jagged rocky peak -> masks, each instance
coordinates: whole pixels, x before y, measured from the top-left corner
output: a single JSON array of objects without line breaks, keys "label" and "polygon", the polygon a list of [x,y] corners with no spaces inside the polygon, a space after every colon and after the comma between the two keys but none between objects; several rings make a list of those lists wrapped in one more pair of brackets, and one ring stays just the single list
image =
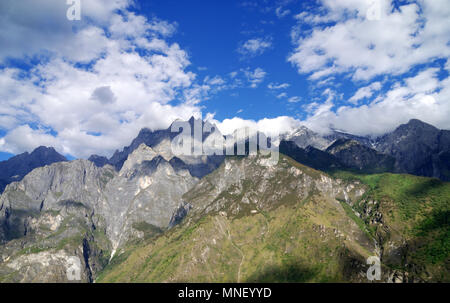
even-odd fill
[{"label": "jagged rocky peak", "polygon": [[[379,172],[386,171],[400,173],[408,173],[416,175],[439,178],[443,180],[450,180],[449,166],[450,150],[450,131],[442,130],[417,119],[411,119],[408,123],[400,125],[393,131],[377,138],[358,136],[350,134],[334,129],[329,134],[321,135],[302,127],[281,138],[287,141],[291,141],[301,148],[312,146],[325,151],[335,156],[344,167],[372,172]],[[326,170],[327,166],[317,166],[317,161],[311,161],[311,156],[305,153],[285,144],[284,149],[285,153],[303,163]]]},{"label": "jagged rocky peak", "polygon": [[[172,148],[172,140],[182,132],[188,131],[183,129],[183,125],[174,125],[174,123],[182,120],[175,120],[168,129],[156,130],[154,131],[147,128],[142,129],[132,143],[121,151],[116,151],[108,162],[115,167],[119,172],[130,154],[131,154],[143,144],[149,147],[166,161],[170,162],[175,156],[178,158],[175,160],[177,168],[188,169],[191,175],[200,178],[216,169],[223,160],[223,156],[184,155],[174,155]],[[209,140],[206,141],[212,134],[222,136],[220,133],[216,132],[216,126],[206,121],[192,117],[187,121],[183,121],[190,125],[192,135],[196,132],[201,132],[203,144],[208,144]],[[173,132],[171,126],[177,126]]]},{"label": "jagged rocky peak", "polygon": [[39,156],[44,157],[55,157],[61,159],[65,159],[65,157],[64,157],[57,152],[53,147],[40,146],[36,148],[31,154],[32,155],[39,157]]},{"label": "jagged rocky peak", "polygon": [[431,125],[416,119],[412,119],[408,123],[400,125],[392,132],[378,138],[375,145],[377,150],[382,153],[393,156],[396,160],[396,171],[401,172],[424,176],[437,177],[446,180],[450,179],[450,175],[446,171],[445,158],[444,154],[449,152],[449,145],[445,143],[446,139],[445,135],[446,131],[442,131]]},{"label": "jagged rocky peak", "polygon": [[30,153],[26,152],[11,158],[9,160],[1,162],[1,164],[7,164],[9,163],[13,165],[17,164],[13,162],[20,161],[24,165],[33,166],[37,165],[42,166],[50,164],[57,162],[68,161],[65,157],[60,154],[52,147],[39,146]]},{"label": "jagged rocky peak", "polygon": [[[221,166],[211,174],[200,180],[198,184],[185,195],[185,199],[194,207],[194,211],[217,211],[217,207],[222,203],[228,204],[231,200],[237,204],[231,206],[230,212],[236,215],[241,211],[248,212],[248,207],[243,208],[242,205],[249,204],[254,204],[261,209],[271,209],[282,204],[283,196],[289,193],[285,188],[289,188],[295,192],[294,198],[300,201],[310,195],[314,187],[318,192],[328,197],[362,195],[361,188],[347,187],[342,184],[340,180],[335,180],[324,173],[315,170],[309,167],[300,164],[281,154],[278,162],[274,163],[267,162],[269,156],[259,154],[251,157],[233,158],[227,158]],[[222,194],[227,191],[234,199],[223,198],[230,196]],[[350,188],[352,192],[343,193]]]},{"label": "jagged rocky peak", "polygon": [[320,150],[324,150],[337,140],[342,139],[349,139],[354,140],[364,145],[371,147],[373,144],[373,140],[369,137],[359,136],[347,133],[343,131],[332,128],[326,133],[319,133],[312,130],[303,125],[289,133],[282,135],[280,139],[287,141],[292,141],[296,143],[299,147],[304,148],[311,146]]},{"label": "jagged rocky peak", "polygon": [[395,145],[415,143],[422,143],[430,146],[431,147],[437,143],[435,138],[439,135],[440,130],[433,126],[417,119],[411,119],[408,123],[398,126],[393,132],[385,134],[378,139],[376,145],[378,149],[390,151]]},{"label": "jagged rocky peak", "polygon": [[406,126],[411,127],[409,128],[423,129],[438,130],[437,128],[432,125],[422,121],[418,119],[412,119],[407,123],[399,126],[400,128]]},{"label": "jagged rocky peak", "polygon": [[20,181],[23,177],[34,169],[40,167],[51,164],[56,162],[60,162],[67,161],[67,159],[56,151],[53,147],[40,146],[30,153],[26,152],[13,157],[8,160],[0,162],[0,194],[9,183],[16,181]]},{"label": "jagged rocky peak", "polygon": [[[168,162],[172,157],[170,149],[170,144],[171,140],[184,131],[182,127],[177,129],[174,126],[174,131],[172,131],[172,126],[177,122],[184,122],[181,120],[175,120],[167,129],[153,130],[146,128],[141,129],[137,137],[131,142],[130,146],[125,147],[122,151],[117,150],[108,162],[117,168],[119,171],[129,155],[142,144],[144,144],[154,149],[156,152],[162,154]],[[183,121],[189,123],[191,130],[191,134],[198,130],[201,132],[203,130],[202,140],[204,140],[215,130],[216,126],[208,122],[192,117],[187,121]]]},{"label": "jagged rocky peak", "polygon": [[[357,201],[364,193],[364,188],[358,183],[350,184],[335,180],[326,175],[301,165],[281,155],[279,163],[267,168],[266,157],[256,156],[255,157],[227,158],[220,168],[200,181],[184,198],[192,208],[181,226],[160,240],[163,244],[162,248],[151,252],[157,258],[145,258],[149,261],[145,264],[139,259],[134,265],[138,272],[147,271],[149,275],[155,272],[155,267],[160,260],[166,260],[170,252],[176,266],[167,267],[163,277],[159,277],[159,281],[197,281],[211,268],[195,267],[199,260],[207,260],[212,266],[212,280],[219,275],[227,276],[228,281],[250,281],[251,271],[263,272],[268,265],[267,258],[246,258],[246,256],[267,255],[276,257],[296,254],[309,256],[305,260],[323,260],[323,256],[309,250],[317,243],[319,247],[326,247],[323,251],[333,250],[333,258],[340,264],[341,253],[334,253],[337,244],[349,247],[357,258],[351,258],[353,263],[364,264],[366,255],[372,253],[375,249],[373,242],[347,215],[338,200]],[[182,208],[180,214],[186,215]],[[197,268],[194,274],[191,268]]]},{"label": "jagged rocky peak", "polygon": [[[405,136],[418,136],[422,137],[438,135],[439,129],[429,124],[417,119],[411,119],[407,124],[403,124],[398,127],[393,133],[393,134]],[[425,139],[427,138],[422,138]]]}]

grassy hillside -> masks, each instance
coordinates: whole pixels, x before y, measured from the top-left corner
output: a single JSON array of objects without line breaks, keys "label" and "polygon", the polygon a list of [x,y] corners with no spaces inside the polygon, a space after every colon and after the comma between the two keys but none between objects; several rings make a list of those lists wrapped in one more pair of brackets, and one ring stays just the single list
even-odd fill
[{"label": "grassy hillside", "polygon": [[[450,211],[450,183],[428,178],[399,174],[392,174],[358,175],[345,172],[338,172],[333,176],[349,180],[359,180],[368,185],[370,189],[360,201],[354,205],[354,209],[361,213],[366,225],[375,230],[384,247],[384,264],[394,269],[408,268],[423,280],[445,281],[450,281],[450,229],[449,225]],[[373,222],[373,216],[377,212],[382,215],[382,222]],[[377,205],[374,205],[371,213],[367,211],[369,201],[378,201]]]},{"label": "grassy hillside", "polygon": [[[241,218],[231,219],[218,215],[211,215],[194,224],[187,224],[172,231],[147,245],[129,248],[129,256],[118,265],[112,266],[103,273],[97,281],[104,282],[223,282],[271,282],[342,281],[346,279],[343,269],[347,258],[353,258],[346,248],[345,240],[336,235],[331,224],[323,228],[315,222],[339,220],[339,214],[333,214],[335,209],[324,209],[323,217],[315,215],[312,209],[315,202],[306,201],[291,207],[281,207],[269,214],[262,212]],[[357,247],[365,254],[362,247]]]}]

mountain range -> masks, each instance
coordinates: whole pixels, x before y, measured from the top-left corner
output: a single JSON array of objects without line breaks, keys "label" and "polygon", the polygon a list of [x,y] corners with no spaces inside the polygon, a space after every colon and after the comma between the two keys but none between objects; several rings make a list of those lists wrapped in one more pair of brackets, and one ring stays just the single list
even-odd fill
[{"label": "mountain range", "polygon": [[[399,126],[394,131],[376,138],[356,136],[336,131],[326,135],[321,135],[306,128],[303,128],[285,136],[280,144],[280,151],[294,158],[299,157],[303,154],[304,161],[314,162],[317,158],[317,150],[322,150],[328,154],[320,154],[328,159],[320,161],[318,169],[330,170],[335,168],[355,170],[361,172],[383,172],[406,173],[421,176],[438,178],[445,181],[450,181],[450,131],[437,129],[433,126],[416,119],[412,119],[407,123]],[[328,167],[324,166],[323,162],[330,163]],[[308,157],[308,153],[314,153]]]},{"label": "mountain range", "polygon": [[[93,155],[87,160],[68,161],[51,148],[40,147],[30,154],[26,153],[0,163],[4,191],[0,198],[0,282],[67,282],[66,268],[74,256],[81,261],[81,282],[171,282],[176,281],[199,282],[264,282],[335,281],[366,282],[367,256],[379,256],[383,267],[382,281],[400,282],[450,281],[450,251],[448,217],[450,205],[450,164],[450,134],[418,120],[411,121],[378,138],[356,136],[337,131],[322,135],[303,127],[282,136],[279,143],[280,159],[276,165],[269,165],[267,156],[259,155],[231,156],[177,156],[172,153],[171,142],[181,131],[143,129],[131,144],[109,158]],[[209,136],[218,135],[213,124],[192,118],[188,122],[192,130],[196,127],[205,127],[210,130],[202,135],[203,143]]]}]

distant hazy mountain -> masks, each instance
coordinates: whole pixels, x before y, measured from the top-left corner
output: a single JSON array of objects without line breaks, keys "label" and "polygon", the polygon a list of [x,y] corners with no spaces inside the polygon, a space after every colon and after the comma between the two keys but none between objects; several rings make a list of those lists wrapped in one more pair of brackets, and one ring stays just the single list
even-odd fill
[{"label": "distant hazy mountain", "polygon": [[339,139],[326,149],[326,152],[336,157],[344,167],[368,173],[393,172],[394,170],[395,159],[388,155],[383,154],[359,142],[352,139]]},{"label": "distant hazy mountain", "polygon": [[[343,167],[368,172],[378,172],[387,171],[401,173],[407,173],[420,176],[434,177],[450,182],[450,130],[440,130],[433,126],[416,119],[414,119],[405,124],[401,125],[393,131],[377,138],[362,137],[334,130],[329,134],[321,135],[303,127],[283,137],[285,141],[293,142],[300,148],[304,149],[309,146],[319,149],[332,155],[341,163]],[[306,157],[301,158],[300,154],[306,152],[297,150],[291,145],[288,149],[286,143],[281,151],[303,163],[319,169],[328,169],[337,167],[336,163],[328,159],[324,160],[324,155],[320,155],[322,164],[318,163],[318,158]]]},{"label": "distant hazy mountain", "polygon": [[92,162],[98,167],[102,167],[108,164],[109,164],[109,159],[103,156],[93,155],[92,155],[87,159]]},{"label": "distant hazy mountain", "polygon": [[373,147],[373,141],[370,137],[366,137],[354,135],[333,129],[328,133],[324,134],[320,134],[311,130],[304,126],[302,126],[288,133],[281,136],[281,140],[294,142],[298,147],[303,148],[310,146],[320,150],[324,150],[330,146],[334,141],[341,139],[350,139],[359,142],[359,143],[369,147]]},{"label": "distant hazy mountain", "polygon": [[352,140],[371,148],[374,148],[374,141],[371,137],[367,136],[359,136],[351,134],[336,130],[332,130],[332,132],[331,133],[324,136],[326,139],[332,141],[330,142],[334,142],[339,139],[344,140]]},{"label": "distant hazy mountain", "polygon": [[0,162],[0,194],[9,183],[22,180],[23,177],[34,169],[40,167],[51,164],[57,162],[68,161],[65,157],[59,154],[54,148],[50,147],[44,147],[42,146],[37,148],[31,153],[26,152],[22,154],[13,157],[5,161]]},{"label": "distant hazy mountain", "polygon": [[382,153],[393,156],[396,160],[396,171],[408,173],[416,175],[440,178],[444,180],[450,181],[450,165],[449,161],[450,151],[450,131],[446,130],[440,130],[433,126],[416,119],[412,119],[406,124],[401,125],[392,132],[378,138],[375,144],[377,150]]},{"label": "distant hazy mountain", "polygon": [[280,153],[284,154],[292,158],[296,161],[310,167],[320,170],[326,171],[336,169],[344,169],[346,168],[334,155],[311,146],[304,148],[299,147],[295,142],[282,140],[280,143],[279,148]]}]

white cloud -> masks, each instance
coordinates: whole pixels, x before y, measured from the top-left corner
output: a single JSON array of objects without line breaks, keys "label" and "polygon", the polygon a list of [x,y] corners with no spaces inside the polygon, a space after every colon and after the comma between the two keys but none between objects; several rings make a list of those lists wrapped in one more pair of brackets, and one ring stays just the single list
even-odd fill
[{"label": "white cloud", "polygon": [[[15,153],[29,151],[39,145],[51,145],[61,152],[78,157],[87,157],[93,153],[111,155],[114,150],[129,144],[143,126],[157,129],[167,127],[177,118],[188,119],[191,115],[200,113],[201,109],[198,103],[207,98],[209,93],[225,84],[220,77],[209,78],[205,83],[197,83],[195,74],[186,70],[190,63],[187,53],[176,43],[168,43],[165,38],[174,32],[176,25],[157,19],[149,20],[126,10],[128,1],[91,0],[82,3],[82,20],[76,23],[70,23],[66,20],[65,1],[44,0],[38,7],[30,1],[6,1],[0,3],[0,45],[0,62],[12,55],[22,58],[26,55],[46,54],[45,59],[28,70],[9,68],[0,69],[0,127],[8,133],[0,140],[0,150]],[[258,69],[248,75],[253,86],[262,81],[263,75]],[[75,31],[70,30],[72,25],[76,27]],[[121,9],[120,14],[114,9]],[[171,103],[177,99],[176,105]]]},{"label": "white cloud", "polygon": [[281,5],[279,8],[278,6],[275,10],[276,15],[278,18],[282,18],[290,14],[292,12],[288,9],[284,9]]},{"label": "white cloud", "polygon": [[224,85],[226,83],[224,79],[218,75],[213,78],[210,78],[207,76],[204,82],[209,84],[212,85]]},{"label": "white cloud", "polygon": [[259,84],[264,81],[264,79],[267,74],[262,68],[256,68],[256,69],[252,71],[248,68],[246,69],[241,69],[250,85],[251,88],[255,88],[258,87]]},{"label": "white cloud", "polygon": [[[206,77],[200,82],[193,73],[187,70],[190,64],[189,56],[177,43],[169,42],[167,38],[176,32],[177,24],[157,19],[148,19],[127,10],[129,0],[93,0],[83,2],[82,22],[72,23],[65,19],[66,2],[57,0],[42,0],[37,8],[32,0],[15,1],[5,0],[0,3],[0,62],[11,56],[26,59],[34,55],[44,56],[42,62],[25,71],[14,68],[0,68],[0,128],[8,132],[0,141],[0,150],[15,153],[33,149],[39,145],[51,145],[61,152],[79,157],[86,157],[94,153],[107,155],[129,143],[142,127],[165,128],[176,118],[187,119],[192,115],[199,115],[202,101],[215,91],[232,87],[258,87],[264,80],[267,74],[262,68],[244,69],[230,73],[228,77]],[[289,60],[303,73],[310,73],[310,79],[318,79],[322,87],[336,81],[335,73],[347,73],[354,80],[361,79],[368,80],[378,75],[397,75],[411,70],[412,66],[439,58],[448,58],[445,67],[449,71],[449,8],[445,1],[419,1],[423,11],[418,13],[416,4],[402,5],[400,10],[391,11],[385,0],[380,22],[365,19],[368,5],[365,1],[353,0],[340,1],[322,0],[326,14],[298,14],[299,24],[293,32],[296,48]],[[344,106],[335,108],[340,95],[334,89],[324,88],[322,93],[323,103],[314,100],[303,107],[309,115],[305,122],[315,130],[326,131],[330,125],[356,134],[381,134],[412,118],[418,118],[442,128],[450,129],[450,79],[438,79],[439,68],[428,68],[404,80],[399,80],[386,92],[381,92],[381,84],[369,83],[357,91],[350,101],[355,103],[366,97],[368,103],[358,107]],[[226,135],[243,126],[250,126],[264,132],[287,132],[300,125],[300,120],[284,116],[272,119],[246,120],[237,117],[215,122]],[[246,55],[258,55],[271,47],[272,40],[252,39],[258,42],[244,43]],[[288,88],[288,83],[270,83],[267,87],[280,97],[292,102],[300,101],[296,96],[290,98],[280,90]],[[306,21],[314,27],[306,36],[302,36],[301,26]],[[326,28],[322,22],[338,22]]]},{"label": "white cloud", "polygon": [[375,92],[381,89],[381,83],[379,82],[373,82],[373,83],[367,86],[358,89],[354,95],[348,101],[354,104],[357,104],[359,100],[366,98],[371,98],[374,93]]},{"label": "white cloud", "polygon": [[[445,0],[427,1],[410,1],[394,4],[389,0],[344,0],[340,1],[320,0],[321,6],[317,9],[301,13],[296,16],[298,23],[292,30],[291,35],[296,47],[287,60],[298,68],[299,73],[308,75],[316,90],[320,87],[329,86],[334,88],[323,88],[322,96],[303,107],[309,115],[305,122],[310,127],[318,131],[327,132],[331,126],[361,135],[379,135],[391,130],[412,118],[416,118],[445,129],[450,129],[450,105],[449,78],[443,78],[443,69],[448,68],[448,60],[450,53],[450,8]],[[348,101],[353,105],[339,106],[338,100],[342,99],[342,95],[337,92],[337,79],[351,79],[359,88]],[[445,59],[447,63],[441,69],[435,59]],[[366,83],[362,88],[360,83]]]},{"label": "white cloud", "polygon": [[272,46],[272,39],[268,37],[264,38],[258,38],[250,39],[244,42],[238,49],[238,51],[241,55],[253,57],[254,56],[260,55],[262,54]]},{"label": "white cloud", "polygon": [[435,91],[440,86],[439,81],[437,77],[437,73],[439,72],[439,68],[429,68],[429,69],[419,72],[416,76],[405,79],[406,84],[410,92],[415,94],[422,93],[429,94]]},{"label": "white cloud", "polygon": [[294,97],[290,97],[288,100],[288,102],[292,103],[296,103],[302,100],[301,99],[299,96],[292,96]]},{"label": "white cloud", "polygon": [[404,123],[413,118],[419,119],[443,129],[450,129],[450,96],[450,77],[439,81],[436,68],[430,68],[421,72],[398,83],[380,97],[367,104],[362,105],[358,107],[342,106],[335,111],[332,110],[333,105],[329,100],[323,104],[315,104],[309,108],[312,112],[305,122],[306,125],[317,131],[326,132],[330,126],[352,133],[362,135],[380,135],[392,130],[400,124]]},{"label": "white cloud", "polygon": [[21,57],[25,55],[32,56],[45,50],[54,52],[71,60],[82,61],[87,61],[90,57],[99,55],[105,48],[106,38],[98,26],[106,26],[116,10],[123,9],[129,5],[130,0],[95,0],[82,2],[82,20],[91,20],[94,24],[86,22],[74,22],[67,20],[66,12],[69,7],[65,1],[55,0],[39,0],[38,6],[34,0],[1,0],[0,5],[0,41],[2,41],[0,51],[0,60],[9,57]]},{"label": "white cloud", "polygon": [[116,98],[110,87],[111,86],[103,86],[96,88],[92,94],[91,99],[94,100],[98,101],[103,104],[110,104],[115,102]]},{"label": "white cloud", "polygon": [[221,122],[214,120],[210,121],[217,125],[222,134],[227,135],[232,134],[235,130],[240,129],[246,127],[265,133],[267,135],[271,136],[271,135],[275,136],[280,134],[289,132],[297,128],[301,125],[300,121],[288,116],[282,116],[274,118],[265,118],[257,121],[253,120],[245,120],[241,118],[235,117],[231,119],[226,119]]},{"label": "white cloud", "polygon": [[11,131],[4,137],[0,141],[0,146],[3,152],[16,153],[18,150],[23,151],[30,151],[34,149],[39,146],[51,146],[64,153],[64,148],[60,141],[52,135],[48,134],[45,130],[39,129],[33,129],[27,125],[23,125],[16,128]]},{"label": "white cloud", "polygon": [[[317,79],[331,74],[348,72],[357,80],[367,80],[379,75],[386,74],[401,75],[417,64],[425,63],[435,58],[447,58],[450,54],[449,38],[450,34],[450,7],[446,0],[421,1],[400,5],[398,10],[392,8],[390,0],[380,0],[380,20],[371,20],[366,17],[373,1],[366,1],[352,0],[340,1],[322,0],[323,8],[327,13],[323,14],[303,13],[297,16],[300,26],[295,28],[294,41],[297,46],[288,61],[295,65],[300,73],[311,73],[312,79]],[[312,31],[307,31],[307,35],[302,35],[301,27],[305,22],[313,26]],[[324,26],[323,22],[336,22],[330,26]]]},{"label": "white cloud", "polygon": [[275,97],[279,99],[286,98],[287,98],[288,94],[287,96],[287,93],[284,92],[279,94]]},{"label": "white cloud", "polygon": [[231,72],[229,74],[230,78],[232,78],[232,79],[236,77],[238,74],[238,72],[236,71]]},{"label": "white cloud", "polygon": [[335,91],[329,88],[327,88],[322,92],[322,96],[326,96],[327,98],[325,102],[329,102],[333,101],[336,97],[336,95],[337,95]]},{"label": "white cloud", "polygon": [[269,83],[268,86],[269,89],[274,90],[285,89],[291,86],[290,85],[289,83],[280,83],[282,84],[274,83]]}]

